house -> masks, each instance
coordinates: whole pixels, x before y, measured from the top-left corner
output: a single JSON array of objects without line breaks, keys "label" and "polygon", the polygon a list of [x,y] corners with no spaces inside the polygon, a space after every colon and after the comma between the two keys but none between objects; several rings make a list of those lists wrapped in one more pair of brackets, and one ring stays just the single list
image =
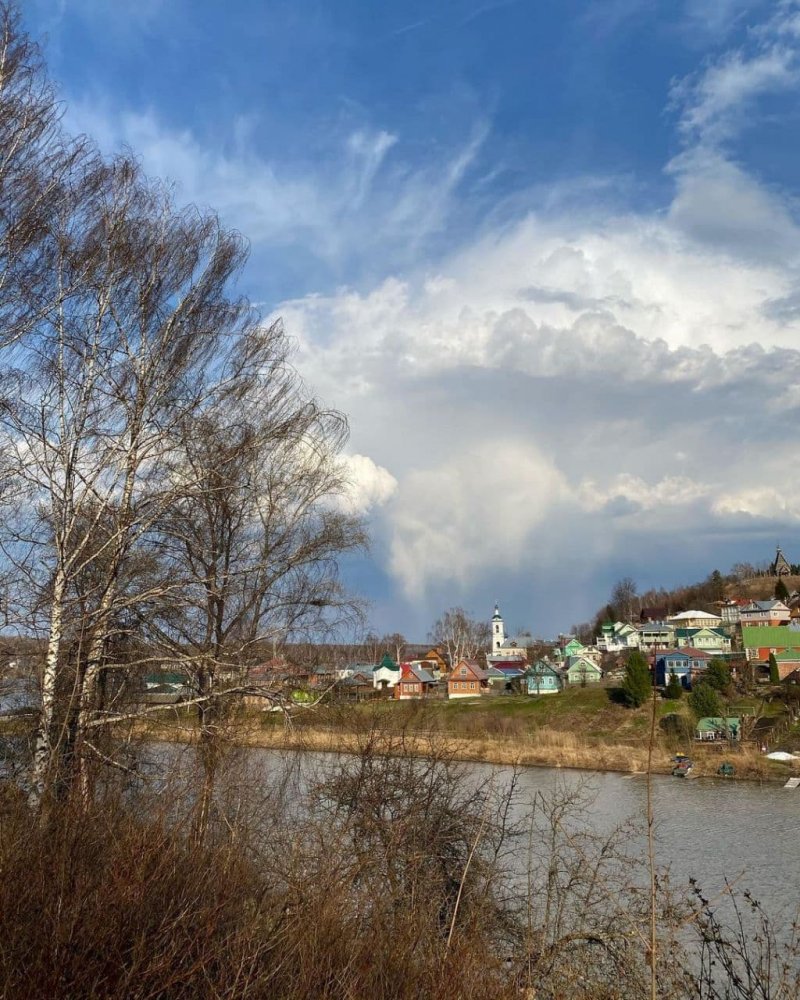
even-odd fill
[{"label": "house", "polygon": [[739,624],[742,609],[753,603],[751,599],[743,598],[734,598],[719,602],[720,614],[724,626],[729,626]]},{"label": "house", "polygon": [[724,718],[720,717],[702,717],[698,722],[696,727],[695,738],[701,741],[730,740],[741,740],[741,718],[737,717]]},{"label": "house", "polygon": [[722,625],[722,618],[711,613],[697,610],[688,610],[671,616],[667,618],[667,622],[675,628],[715,628]]},{"label": "house", "polygon": [[343,680],[356,674],[364,674],[371,677],[374,666],[373,664],[357,663],[352,663],[335,669],[336,680]]},{"label": "house", "polygon": [[522,661],[500,661],[502,662],[489,664],[487,671],[489,687],[493,690],[512,691],[515,685],[524,675],[527,664]]},{"label": "house", "polygon": [[449,662],[442,651],[437,647],[432,647],[420,658],[420,662],[424,664],[426,670],[436,676],[444,676],[449,670]]},{"label": "house", "polygon": [[742,626],[742,643],[747,661],[764,662],[768,661],[770,654],[776,654],[784,652],[789,649],[796,650],[800,649],[800,632],[785,626],[764,626],[754,627]]},{"label": "house", "polygon": [[334,685],[334,692],[337,697],[345,700],[359,702],[375,696],[375,689],[372,674],[372,667],[363,670],[351,672],[337,680]]},{"label": "house", "polygon": [[639,648],[645,652],[674,647],[674,625],[662,621],[660,622],[648,622],[639,626]]},{"label": "house", "polygon": [[639,633],[634,626],[620,622],[606,622],[601,627],[601,634],[597,637],[596,648],[603,653],[611,653],[639,647]]},{"label": "house", "polygon": [[380,662],[372,670],[373,686],[377,689],[385,690],[394,688],[400,679],[401,675],[400,666],[386,653]]},{"label": "house", "polygon": [[640,623],[643,624],[657,622],[663,622],[667,617],[669,613],[667,607],[661,607],[653,606],[651,607],[642,607],[640,614]]},{"label": "house", "polygon": [[565,659],[585,653],[586,649],[583,643],[579,641],[576,637],[563,637],[568,640],[561,645],[562,654]]},{"label": "house", "polygon": [[690,647],[702,650],[717,655],[731,652],[731,639],[722,629],[705,627],[701,628],[675,628],[675,647]]},{"label": "house", "polygon": [[407,663],[403,663],[400,668],[400,677],[393,690],[393,698],[400,700],[404,700],[423,697],[431,693],[436,688],[437,682],[433,676],[426,670],[418,666]]},{"label": "house", "polygon": [[145,676],[143,684],[144,689],[142,700],[149,704],[174,704],[191,695],[191,681],[188,676],[177,672],[164,670],[154,672]]},{"label": "house", "polygon": [[546,660],[540,659],[534,662],[525,672],[523,681],[528,695],[541,695],[557,693],[562,690],[563,684],[562,676],[553,664]]},{"label": "house", "polygon": [[447,683],[448,699],[476,697],[488,692],[489,688],[488,681],[488,673],[480,667],[475,661],[461,660],[453,669],[448,677]]},{"label": "house", "polygon": [[336,671],[334,666],[325,664],[327,665],[319,665],[313,668],[308,675],[308,684],[312,687],[328,687],[332,686],[336,679]]},{"label": "house", "polygon": [[691,688],[693,679],[707,668],[711,655],[707,652],[689,647],[669,649],[656,654],[656,684],[664,686],[668,683],[670,677],[673,673],[685,688]]},{"label": "house", "polygon": [[602,671],[598,665],[586,656],[579,655],[569,657],[564,674],[569,685],[585,686],[590,683],[597,683],[601,681],[603,676]]},{"label": "house", "polygon": [[787,605],[777,599],[767,601],[752,601],[740,610],[740,623],[742,627],[749,626],[757,627],[762,626],[780,626],[787,625],[791,618],[791,612]]},{"label": "house", "polygon": [[779,679],[782,681],[795,677],[794,676],[800,668],[800,648],[795,649],[788,649],[784,651],[773,654],[777,663]]}]

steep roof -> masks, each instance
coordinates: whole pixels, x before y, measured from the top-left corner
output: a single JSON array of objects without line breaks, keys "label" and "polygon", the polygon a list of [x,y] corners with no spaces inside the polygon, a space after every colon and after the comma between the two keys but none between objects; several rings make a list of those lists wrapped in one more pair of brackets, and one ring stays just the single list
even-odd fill
[{"label": "steep roof", "polygon": [[402,664],[402,680],[415,679],[426,684],[435,684],[436,682],[432,675],[426,669],[410,664]]},{"label": "steep roof", "polygon": [[545,660],[539,659],[527,669],[524,676],[531,677],[540,676],[546,673],[550,673],[556,676],[561,676],[555,665]]},{"label": "steep roof", "polygon": [[385,654],[379,664],[376,665],[372,670],[387,669],[394,671],[399,671],[399,665],[387,654]]},{"label": "steep roof", "polygon": [[467,672],[466,676],[470,676],[478,680],[484,680],[488,679],[488,673],[484,670],[474,661],[462,660],[455,667],[451,673],[447,681],[456,679],[456,673],[460,674],[461,668],[466,668]]}]

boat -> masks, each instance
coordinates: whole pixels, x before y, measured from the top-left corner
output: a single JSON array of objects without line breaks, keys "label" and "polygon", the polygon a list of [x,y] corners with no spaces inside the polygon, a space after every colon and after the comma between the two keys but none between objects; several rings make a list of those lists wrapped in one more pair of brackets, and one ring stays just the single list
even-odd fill
[{"label": "boat", "polygon": [[672,776],[685,778],[689,776],[693,770],[694,764],[692,760],[687,755],[679,754],[673,760],[674,765],[672,771]]}]

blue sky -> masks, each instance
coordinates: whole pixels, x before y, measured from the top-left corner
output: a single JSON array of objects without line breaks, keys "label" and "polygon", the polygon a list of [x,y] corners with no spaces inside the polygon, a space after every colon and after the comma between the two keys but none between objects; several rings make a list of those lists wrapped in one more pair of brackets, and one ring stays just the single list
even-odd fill
[{"label": "blue sky", "polygon": [[210,0],[26,0],[24,23],[41,40],[71,128],[91,134],[109,151],[128,143],[151,172],[174,179],[181,198],[213,206],[253,244],[242,288],[297,339],[299,369],[325,400],[350,414],[352,503],[370,519],[374,541],[371,558],[347,566],[347,575],[373,599],[373,625],[421,639],[444,608],[457,603],[486,615],[499,599],[511,624],[549,635],[593,614],[619,576],[632,575],[641,587],[690,581],[741,560],[769,558],[777,540],[800,562],[800,466],[797,461],[800,296],[797,161],[800,73],[800,9],[794,0],[561,0],[460,0],[393,3],[231,0],[223,6]]}]

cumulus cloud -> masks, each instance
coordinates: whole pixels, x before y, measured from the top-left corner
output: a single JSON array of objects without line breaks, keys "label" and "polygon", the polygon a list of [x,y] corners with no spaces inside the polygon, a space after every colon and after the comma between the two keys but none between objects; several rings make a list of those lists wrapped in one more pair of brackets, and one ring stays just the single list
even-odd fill
[{"label": "cumulus cloud", "polygon": [[[711,59],[671,89],[681,152],[664,165],[672,194],[648,210],[607,195],[614,179],[589,177],[543,183],[514,202],[514,213],[499,212],[434,256],[425,242],[452,225],[463,191],[488,144],[489,124],[481,119],[463,143],[420,165],[406,158],[403,134],[363,125],[342,134],[325,167],[287,169],[252,151],[244,119],[232,150],[210,145],[188,132],[170,133],[152,112],[117,114],[81,104],[72,122],[101,137],[107,149],[128,141],[142,156],[147,170],[178,179],[184,197],[215,206],[259,244],[296,245],[312,256],[339,262],[356,253],[373,261],[377,278],[288,300],[277,309],[299,345],[299,367],[321,396],[350,415],[354,453],[345,458],[349,510],[370,514],[388,572],[414,607],[434,590],[473,607],[487,602],[486,582],[521,590],[535,574],[551,582],[540,594],[543,617],[563,629],[563,593],[576,591],[585,616],[600,602],[609,571],[650,573],[643,583],[664,583],[666,568],[728,547],[730,564],[742,556],[737,543],[800,522],[798,483],[785,477],[796,452],[794,428],[800,411],[800,238],[795,198],[756,175],[735,153],[737,139],[761,100],[798,89],[800,26],[796,3],[783,3],[735,49]],[[721,35],[748,6],[743,0],[715,4],[692,0],[685,12]],[[619,10],[639,8],[638,0],[621,0]]]},{"label": "cumulus cloud", "polygon": [[351,513],[361,515],[386,504],[397,490],[397,481],[387,469],[378,465],[368,456],[357,454],[340,456],[347,489],[342,498],[343,505]]},{"label": "cumulus cloud", "polygon": [[445,580],[457,586],[469,582],[488,566],[497,565],[514,572],[530,559],[536,532],[554,506],[568,497],[567,482],[551,461],[530,445],[508,441],[499,443],[484,442],[466,449],[442,464],[412,470],[402,484],[392,516],[391,566],[409,596],[422,595],[429,583]]}]

